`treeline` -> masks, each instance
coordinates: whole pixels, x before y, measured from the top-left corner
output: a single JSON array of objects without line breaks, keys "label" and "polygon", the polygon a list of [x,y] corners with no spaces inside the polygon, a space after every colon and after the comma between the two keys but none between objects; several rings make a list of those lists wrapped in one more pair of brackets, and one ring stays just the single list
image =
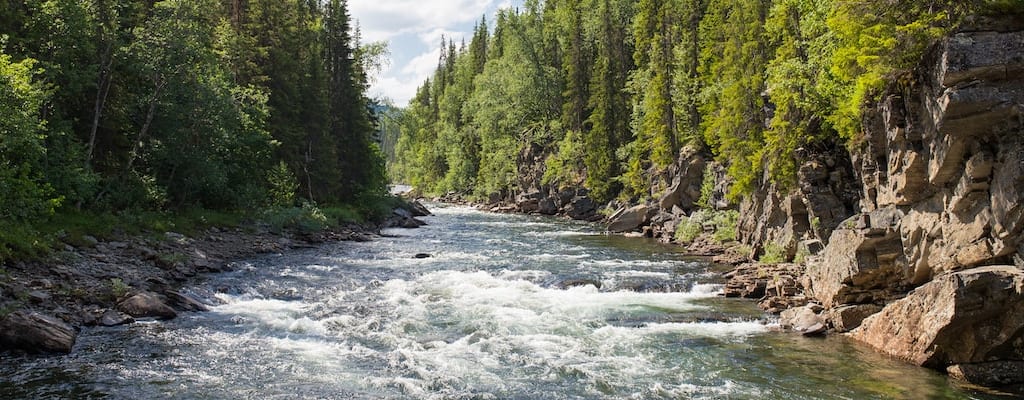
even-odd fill
[{"label": "treeline", "polygon": [[457,192],[479,197],[516,193],[517,154],[532,144],[547,150],[545,183],[558,187],[585,186],[596,200],[640,200],[652,195],[652,179],[674,163],[683,145],[708,150],[727,164],[735,198],[766,182],[792,188],[796,178],[795,149],[814,144],[838,144],[859,140],[861,106],[901,72],[915,64],[928,46],[970,14],[1020,12],[1024,7],[1020,0],[639,0],[528,0],[522,9],[500,11],[492,33],[483,19],[469,42],[444,41],[437,71],[422,85],[403,116],[394,164],[389,167],[392,177],[432,193]]},{"label": "treeline", "polygon": [[380,44],[361,46],[345,0],[177,0],[151,1],[78,0],[10,0],[0,4],[0,225],[32,225],[57,211],[70,209],[106,213],[128,210],[177,210],[195,208],[226,210],[250,210],[273,205],[288,207],[304,202],[339,204],[386,192],[383,159],[372,138],[375,123],[367,93],[367,73],[387,50]]}]

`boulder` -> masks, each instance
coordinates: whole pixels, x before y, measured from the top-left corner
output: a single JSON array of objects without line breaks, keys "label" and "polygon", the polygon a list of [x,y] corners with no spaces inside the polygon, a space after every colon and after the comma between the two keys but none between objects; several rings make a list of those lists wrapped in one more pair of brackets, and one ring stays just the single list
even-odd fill
[{"label": "boulder", "polygon": [[792,308],[782,311],[779,318],[779,323],[783,328],[802,333],[806,335],[812,335],[822,333],[826,330],[825,325],[825,320],[819,313],[822,308],[817,305],[810,304],[802,307]]},{"label": "boulder", "polygon": [[17,311],[10,314],[0,321],[0,347],[9,350],[19,350],[34,353],[70,353],[76,341],[77,333],[72,327],[59,319],[34,312]]},{"label": "boulder", "polygon": [[633,231],[645,224],[648,220],[648,216],[650,209],[647,205],[638,205],[616,213],[610,220],[607,227],[607,231],[618,233]]},{"label": "boulder", "polygon": [[209,307],[196,297],[184,292],[174,290],[165,292],[170,304],[179,310],[195,312],[204,312],[209,311]]},{"label": "boulder", "polygon": [[845,305],[834,308],[829,311],[829,320],[836,331],[841,333],[850,331],[860,326],[864,319],[880,311],[882,307],[875,304],[858,304],[856,305]]},{"label": "boulder", "polygon": [[851,218],[841,224],[840,229],[835,230],[819,261],[808,265],[804,284],[811,295],[827,307],[837,306],[843,304],[861,304],[888,300],[905,292],[905,258],[899,232],[899,224],[902,214],[897,208],[885,208]]},{"label": "boulder", "polygon": [[[850,333],[851,337],[890,355],[919,365],[943,370],[952,365],[1024,360],[1024,294],[1024,272],[1012,266],[988,266],[943,275],[909,293],[906,297],[888,305],[879,312],[865,319],[860,327]],[[1024,383],[1024,376],[1017,375],[1013,380]]]},{"label": "boulder", "polygon": [[596,214],[596,204],[591,198],[584,196],[577,196],[572,198],[569,204],[565,208],[565,213],[571,218],[577,220],[591,220]]},{"label": "boulder", "polygon": [[130,316],[115,310],[108,310],[102,314],[97,323],[102,326],[111,327],[133,323],[135,320]]},{"label": "boulder", "polygon": [[174,319],[178,314],[157,295],[149,292],[140,292],[122,301],[117,305],[117,309],[135,318]]},{"label": "boulder", "polygon": [[538,203],[538,208],[537,212],[544,215],[556,215],[559,209],[556,203],[557,198],[552,198],[548,197],[548,198],[541,199]]},{"label": "boulder", "polygon": [[411,213],[413,217],[424,217],[433,215],[430,210],[419,201],[413,201],[409,203]]}]

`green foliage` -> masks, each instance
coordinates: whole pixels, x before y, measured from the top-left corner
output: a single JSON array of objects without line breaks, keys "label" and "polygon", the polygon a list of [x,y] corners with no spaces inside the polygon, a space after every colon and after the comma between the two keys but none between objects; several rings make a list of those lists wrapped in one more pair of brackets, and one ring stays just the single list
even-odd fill
[{"label": "green foliage", "polygon": [[111,278],[110,282],[111,284],[111,292],[116,299],[124,298],[130,291],[131,287],[127,284],[120,278]]},{"label": "green foliage", "polygon": [[706,219],[705,213],[702,211],[698,211],[686,218],[682,219],[676,229],[674,238],[677,242],[686,244],[691,243],[702,234],[704,233],[703,225]]},{"label": "green foliage", "polygon": [[585,153],[579,132],[570,130],[558,145],[558,152],[549,156],[545,162],[546,168],[543,176],[542,183],[555,186],[566,187],[579,186],[583,181],[582,177],[584,169],[583,161]]},{"label": "green foliage", "polygon": [[[895,81],[920,59],[925,49],[969,13],[1020,12],[1024,5],[1016,0],[929,1],[891,0],[690,0],[684,1],[550,0],[528,2],[522,9],[500,11],[493,36],[478,27],[469,46],[458,49],[450,39],[442,40],[438,68],[403,114],[391,176],[431,193],[451,191],[484,195],[522,190],[518,169],[522,150],[538,145],[547,153],[545,185],[585,185],[599,203],[617,197],[632,202],[650,196],[651,188],[675,161],[682,144],[712,151],[724,165],[732,183],[727,197],[732,201],[768,183],[783,189],[796,187],[799,148],[855,140],[861,130],[860,108],[887,84]],[[699,205],[710,209],[708,194]],[[712,182],[706,179],[704,193],[710,193]]]},{"label": "green foliage", "polygon": [[282,207],[267,209],[260,217],[261,221],[266,224],[272,232],[280,233],[286,230],[296,230],[307,233],[322,231],[329,226],[328,218],[324,212],[314,204],[307,202],[300,207]]},{"label": "green foliage", "polygon": [[[375,200],[386,191],[383,155],[374,140],[375,127],[367,92],[369,73],[379,68],[387,47],[380,43],[361,45],[344,0],[321,3],[298,0],[230,2],[211,0],[172,0],[149,2],[30,0],[4,8],[0,41],[0,177],[0,223],[17,227],[21,237],[5,233],[0,248],[5,257],[48,248],[62,223],[71,231],[79,228],[51,219],[54,212],[97,216],[112,213],[131,230],[143,226],[193,222],[190,217],[163,217],[196,209],[248,214],[272,204],[292,206],[300,199],[333,205]],[[372,206],[364,206],[360,216],[381,214]]]},{"label": "green foliage", "polygon": [[681,219],[675,233],[674,239],[680,243],[691,243],[701,235],[706,233],[705,227],[710,226],[712,230],[709,234],[711,239],[718,243],[724,243],[736,241],[737,226],[739,215],[738,211],[732,210],[721,211],[705,210],[701,210],[693,213],[688,217]]},{"label": "green foliage", "polygon": [[[918,62],[928,46],[955,26],[962,16],[972,13],[990,11],[1006,4],[1002,2],[937,0],[926,2],[901,0],[887,2],[875,1],[869,2],[837,1],[827,21],[828,27],[835,37],[835,49],[831,56],[831,67],[828,71],[834,79],[830,84],[831,94],[837,97],[837,108],[828,118],[842,138],[849,140],[859,139],[861,132],[861,111],[866,102],[876,99],[887,82],[894,80],[896,75],[907,71]],[[1017,9],[1024,9],[1018,2]]]},{"label": "green foliage", "polygon": [[700,191],[700,197],[696,203],[696,206],[702,210],[713,210],[713,203],[714,192],[716,185],[716,171],[712,168],[709,167],[704,170]]},{"label": "green foliage", "polygon": [[799,264],[803,264],[810,255],[811,255],[809,249],[806,247],[799,247],[794,257],[793,262]]},{"label": "green foliage", "polygon": [[289,207],[295,205],[296,197],[296,191],[299,187],[297,180],[285,163],[282,161],[269,171],[267,181],[268,179],[270,204],[277,207]]},{"label": "green foliage", "polygon": [[715,228],[712,239],[719,243],[731,242],[736,240],[737,228],[739,217],[739,212],[734,210],[726,210],[724,211],[715,211],[711,219],[711,222]]},{"label": "green foliage", "polygon": [[34,76],[39,72],[35,68],[35,61],[30,58],[14,63],[9,55],[0,52],[0,129],[0,182],[4,182],[0,189],[0,221],[25,221],[50,215],[60,203],[60,197],[55,197],[51,186],[44,180],[45,160],[45,122],[39,118],[39,110],[48,97],[43,86],[35,81]]},{"label": "green foliage", "polygon": [[787,257],[786,248],[778,243],[772,242],[768,242],[764,244],[764,252],[758,260],[760,263],[767,264],[777,264],[787,262]]}]

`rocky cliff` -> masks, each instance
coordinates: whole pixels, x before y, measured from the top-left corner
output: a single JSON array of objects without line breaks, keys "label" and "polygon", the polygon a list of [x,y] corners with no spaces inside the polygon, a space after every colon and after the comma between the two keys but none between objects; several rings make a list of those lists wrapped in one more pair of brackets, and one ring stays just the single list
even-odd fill
[{"label": "rocky cliff", "polygon": [[[862,190],[859,213],[838,224],[822,254],[808,264],[803,283],[808,294],[832,311],[832,325],[841,331],[852,330],[851,336],[894,356],[931,368],[944,369],[964,378],[989,384],[1024,382],[1024,264],[1024,74],[1024,31],[1019,23],[986,23],[963,29],[935,46],[911,77],[892,87],[877,106],[864,113],[865,139],[850,153]],[[837,321],[835,310],[867,307],[878,312],[870,316],[860,314],[858,320]]]},{"label": "rocky cliff", "polygon": [[[750,247],[750,258],[756,258],[772,246],[790,261],[799,253],[812,254],[804,266],[793,264],[776,267],[777,275],[795,278],[771,287],[761,266],[738,267],[727,292],[735,296],[756,297],[772,312],[812,302],[791,315],[815,314],[811,319],[896,357],[986,385],[1024,383],[1024,21],[1008,18],[1001,20],[977,19],[934,46],[915,70],[895,80],[878,103],[864,110],[864,136],[850,146],[826,142],[797,151],[799,167],[796,189],[784,191],[768,183],[742,202],[737,230],[739,240]],[[675,228],[694,213],[707,170],[717,179],[713,208],[729,208],[722,196],[727,190],[722,167],[707,153],[684,147],[672,168],[648,172],[651,194],[641,205],[609,204],[608,230],[672,239]],[[561,213],[584,219],[597,217],[585,191],[558,191],[538,184],[543,169],[527,169],[515,206],[520,211],[548,214]],[[542,152],[532,148],[521,153],[520,165],[543,166]],[[572,213],[576,204],[582,204],[587,213]]]}]

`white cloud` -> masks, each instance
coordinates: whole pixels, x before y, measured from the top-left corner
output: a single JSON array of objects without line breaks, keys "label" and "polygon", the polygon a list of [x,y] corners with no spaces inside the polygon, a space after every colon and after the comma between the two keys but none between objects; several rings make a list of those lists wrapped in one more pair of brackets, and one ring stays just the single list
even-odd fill
[{"label": "white cloud", "polygon": [[405,106],[414,95],[417,87],[432,74],[437,65],[441,36],[455,40],[457,45],[463,40],[483,15],[488,15],[488,21],[492,21],[496,9],[521,4],[522,0],[348,0],[350,15],[359,22],[364,42],[385,41],[389,42],[391,66],[380,74],[370,91],[371,95],[389,97],[396,105]]},{"label": "white cloud", "polygon": [[425,53],[423,53],[415,57],[403,66],[400,72],[405,75],[413,75],[425,78],[430,76],[438,65],[440,50],[439,48],[435,48]]}]

